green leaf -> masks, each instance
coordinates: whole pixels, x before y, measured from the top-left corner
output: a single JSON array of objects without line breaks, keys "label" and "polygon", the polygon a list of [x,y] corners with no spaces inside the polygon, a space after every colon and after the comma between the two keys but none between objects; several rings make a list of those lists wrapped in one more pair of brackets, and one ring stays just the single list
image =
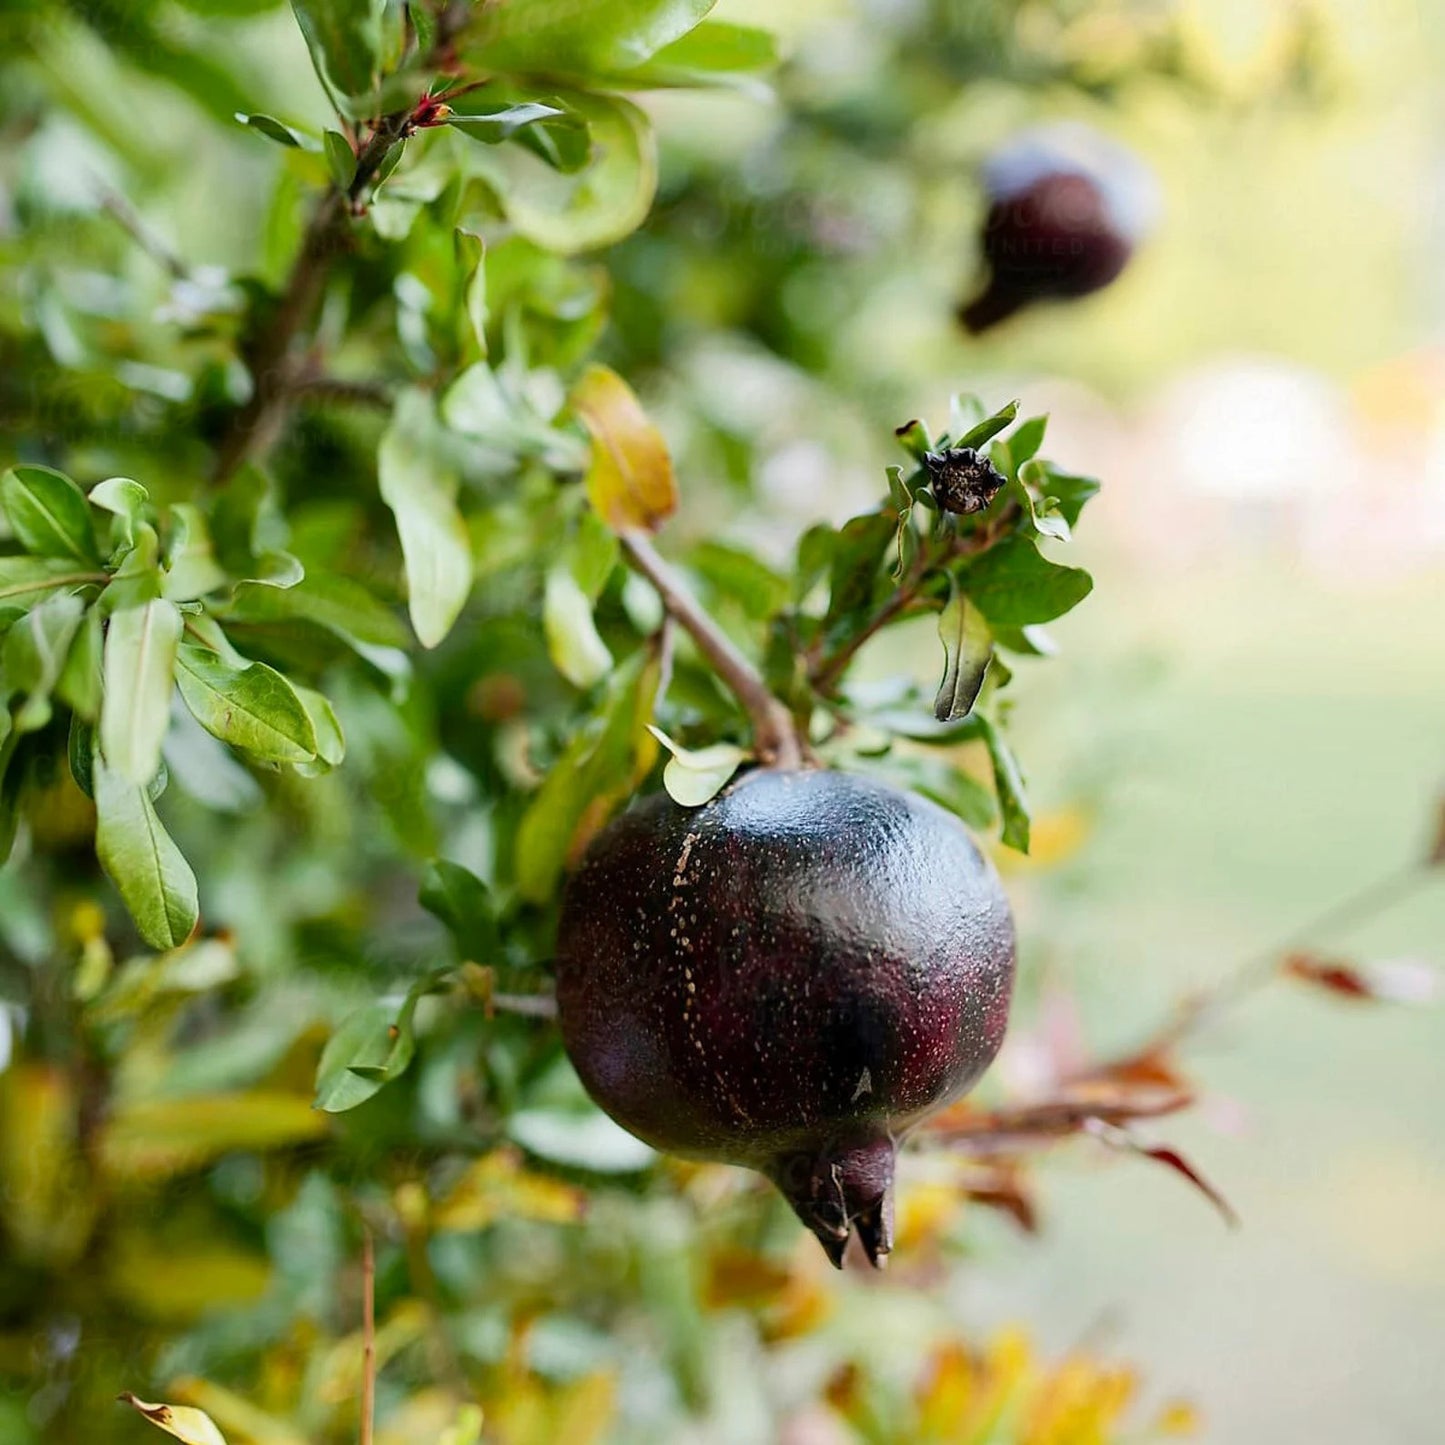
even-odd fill
[{"label": "green leaf", "polygon": [[284,550],[289,539],[289,528],[275,500],[269,478],[256,466],[244,466],[232,479],[211,508],[210,530],[217,555],[226,572],[239,580],[258,582],[272,587],[289,588],[299,583],[305,574],[300,562]]},{"label": "green leaf", "polygon": [[567,680],[580,689],[590,688],[612,669],[614,659],[596,629],[591,602],[567,567],[555,567],[547,574],[543,610],[543,625],[549,654],[558,670]]},{"label": "green leaf", "polygon": [[896,516],[887,511],[878,511],[851,518],[839,532],[832,554],[830,576],[830,602],[824,624],[830,629],[853,618],[871,604],[883,559],[897,532]]},{"label": "green leaf", "polygon": [[490,892],[482,881],[462,865],[439,858],[428,866],[419,888],[419,902],[446,926],[465,956],[486,963],[494,958],[500,947],[495,908]]},{"label": "green leaf", "polygon": [[1011,628],[1049,621],[1069,611],[1092,591],[1092,577],[1083,569],[1061,566],[1043,558],[1032,538],[1017,535],[994,546],[960,568],[956,580],[989,622]]},{"label": "green leaf", "polygon": [[25,701],[14,717],[14,727],[20,734],[44,727],[51,717],[50,695],[56,686],[86,608],[84,602],[72,593],[53,596],[34,608],[11,628],[0,651],[0,665],[5,683],[25,695]]},{"label": "green leaf", "polygon": [[162,825],[143,786],[134,785],[105,761],[95,758],[92,776],[97,814],[96,845],[97,858],[115,886],[146,943],[161,950],[179,947],[195,929],[199,914],[196,880],[188,864]]},{"label": "green leaf", "polygon": [[487,6],[478,14],[467,32],[467,53],[490,73],[596,75],[631,69],[694,29],[713,7],[715,0],[607,0],[507,0],[506,4]]},{"label": "green leaf", "polygon": [[134,544],[125,554],[101,596],[102,610],[107,614],[140,607],[161,596],[164,580],[160,559],[160,544],[156,530],[148,523],[142,522],[135,525]]},{"label": "green leaf", "polygon": [[1100,483],[1093,477],[1065,473],[1045,463],[1040,466],[1041,476],[1031,474],[1031,479],[1046,503],[1050,503],[1071,529],[1076,526],[1083,508],[1100,490]]},{"label": "green leaf", "polygon": [[[919,419],[913,419],[894,430],[894,434],[900,446],[920,465],[935,446],[927,423]],[[897,469],[889,467],[890,474]]]},{"label": "green leaf", "polygon": [[773,68],[779,62],[775,36],[760,28],[723,21],[705,20],[685,35],[662,48],[641,64],[623,73],[621,78],[628,90],[640,87],[697,87],[724,86],[748,88],[756,85],[756,74]]},{"label": "green leaf", "polygon": [[537,1108],[518,1111],[507,1120],[507,1132],[516,1143],[533,1155],[567,1167],[598,1173],[633,1173],[652,1166],[657,1157],[653,1150],[597,1110],[582,1112]]},{"label": "green leaf", "polygon": [[73,560],[53,557],[0,556],[0,604],[7,603],[26,608],[61,588],[74,588],[84,583],[105,580],[98,573],[78,570]]},{"label": "green leaf", "polygon": [[263,760],[291,764],[310,761],[317,756],[318,740],[309,712],[289,681],[276,670],[255,661],[238,668],[208,649],[186,643],[178,649],[176,681],[186,705],[201,725],[216,738]]},{"label": "green leaf", "polygon": [[450,974],[449,968],[431,971],[413,983],[398,1005],[394,1000],[383,1000],[367,1005],[346,1019],[328,1041],[318,1063],[314,1107],[327,1112],[343,1112],[367,1101],[406,1070],[415,1054],[414,1016],[418,1001]]},{"label": "green leaf", "polygon": [[488,144],[498,144],[510,139],[522,128],[544,121],[565,117],[567,112],[559,107],[535,101],[527,101],[514,104],[454,112],[444,123],[470,138]]},{"label": "green leaf", "polygon": [[247,126],[283,146],[314,152],[320,148],[313,137],[266,114],[237,112],[235,118],[241,124]]},{"label": "green leaf", "polygon": [[17,538],[28,551],[43,557],[65,558],[84,566],[98,566],[100,559],[89,508],[84,493],[68,476],[45,466],[21,465],[0,474],[0,502]]},{"label": "green leaf", "polygon": [[118,476],[105,479],[90,490],[88,497],[91,504],[114,515],[111,540],[112,548],[133,545],[136,529],[144,520],[149,497],[146,488],[132,479]]},{"label": "green leaf", "polygon": [[824,522],[808,528],[799,539],[796,550],[793,597],[796,603],[802,603],[824,575],[830,571],[840,535]]},{"label": "green leaf", "polygon": [[577,583],[589,600],[596,601],[619,561],[621,550],[618,539],[593,509],[586,509],[578,517],[576,529],[564,550],[567,566]]},{"label": "green leaf", "polygon": [[386,0],[292,0],[292,7],[323,85],[346,97],[365,96],[375,87],[381,41],[381,19]]},{"label": "green leaf", "polygon": [[19,734],[15,731],[9,713],[0,709],[0,777],[0,866],[9,858],[18,828],[20,799],[25,770],[16,762],[15,755]]},{"label": "green leaf", "polygon": [[182,619],[174,603],[156,598],[143,606],[125,609],[112,615],[104,646],[103,663],[104,692],[100,720],[101,748],[109,766],[125,780],[142,787],[154,776],[160,764],[161,747],[167,726]]},{"label": "green leaf", "polygon": [[691,552],[688,559],[691,570],[706,581],[713,592],[736,604],[747,617],[764,622],[787,605],[791,591],[789,582],[764,563],[740,548],[714,542],[704,542]]},{"label": "green leaf", "polygon": [[72,776],[80,790],[89,798],[94,798],[93,770],[95,749],[94,728],[77,714],[72,714],[67,741],[67,758]]},{"label": "green leaf", "polygon": [[713,798],[726,786],[738,769],[752,754],[737,745],[724,742],[699,750],[690,750],[680,746],[654,725],[649,725],[648,731],[673,755],[664,770],[663,782],[668,794],[682,807],[699,807]]},{"label": "green leaf", "polygon": [[660,676],[659,662],[650,651],[629,657],[611,676],[603,715],[575,738],[549,771],[545,782],[523,816],[516,839],[515,872],[518,891],[531,902],[544,902],[552,896],[565,864],[580,852],[592,834],[646,774],[656,755],[656,743],[647,731]]},{"label": "green leaf", "polygon": [[971,605],[955,584],[939,621],[939,635],[945,650],[945,667],[934,705],[934,716],[941,722],[952,722],[969,715],[982,687],[992,656],[992,634],[977,607]]},{"label": "green leaf", "polygon": [[345,755],[345,738],[341,723],[330,701],[320,692],[292,683],[292,688],[308,714],[316,739],[316,758],[296,766],[304,776],[317,776],[341,764]]},{"label": "green leaf", "polygon": [[175,602],[192,601],[218,589],[226,583],[227,576],[216,558],[205,517],[193,504],[177,504],[169,507],[170,537],[165,559],[165,573],[162,583],[162,595]]},{"label": "green leaf", "polygon": [[311,622],[351,645],[361,647],[397,649],[405,647],[409,638],[402,623],[369,589],[353,579],[337,574],[314,572],[292,588],[282,589],[256,582],[239,585],[226,615],[238,623],[264,625],[300,620]]},{"label": "green leaf", "polygon": [[1011,749],[990,719],[979,715],[977,719],[980,733],[989,753],[1003,827],[1001,836],[1004,844],[1024,853],[1029,852],[1031,816],[1022,773]]},{"label": "green leaf", "polygon": [[1033,417],[1021,423],[1008,440],[1008,445],[1010,456],[1016,468],[1022,466],[1036,456],[1043,442],[1046,433],[1048,418],[1046,414]]},{"label": "green leaf", "polygon": [[592,140],[588,163],[576,172],[559,171],[519,146],[475,150],[470,167],[482,174],[496,191],[508,219],[519,233],[547,250],[567,255],[611,245],[634,231],[648,215],[656,191],[658,174],[655,136],[647,116],[632,103],[619,97],[567,90],[557,99],[586,124]]},{"label": "green leaf", "polygon": [[457,476],[446,455],[431,394],[412,387],[399,396],[392,421],[380,444],[378,462],[381,496],[395,514],[408,580],[410,617],[419,640],[429,649],[442,642],[468,598],[473,576],[469,532],[456,504]]},{"label": "green leaf", "polygon": [[979,422],[957,439],[949,444],[954,448],[972,448],[976,450],[1010,425],[1017,416],[1020,404],[1018,400],[1013,400],[992,415]]},{"label": "green leaf", "polygon": [[326,159],[333,183],[343,192],[349,191],[356,174],[357,157],[349,141],[339,132],[328,128],[323,136]]},{"label": "green leaf", "polygon": [[516,142],[540,158],[551,168],[566,174],[573,174],[586,166],[592,154],[592,138],[586,121],[582,116],[569,110],[556,117],[543,119],[520,129],[513,137]]},{"label": "green leaf", "polygon": [[96,723],[100,712],[103,689],[102,664],[103,642],[103,626],[100,610],[91,607],[86,613],[76,634],[56,685],[56,692],[71,708],[74,713],[89,723]]},{"label": "green leaf", "polygon": [[485,243],[481,237],[462,229],[457,229],[454,233],[459,268],[466,277],[462,299],[470,335],[470,342],[464,360],[469,363],[486,359],[488,347],[486,333],[487,311],[487,285],[485,261]]}]

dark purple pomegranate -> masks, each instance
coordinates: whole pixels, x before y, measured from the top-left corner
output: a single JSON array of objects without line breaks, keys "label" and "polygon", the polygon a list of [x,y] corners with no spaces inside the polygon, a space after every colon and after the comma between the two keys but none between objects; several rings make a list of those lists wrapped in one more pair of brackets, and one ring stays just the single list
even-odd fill
[{"label": "dark purple pomegranate", "polygon": [[770,1177],[839,1266],[853,1226],[874,1265],[892,1248],[891,1189],[896,1145],[911,1126],[973,1085],[994,1058],[1004,1036],[1014,968],[1014,930],[1008,903],[992,867],[956,818],[926,800],[863,778],[834,772],[757,769],[700,808],[683,808],[661,793],[633,807],[601,832],[565,891],[556,972],[561,1024],[567,1051],[593,1099],[621,1125],[661,1151],[752,1167]]},{"label": "dark purple pomegranate", "polygon": [[968,331],[981,333],[1038,300],[1080,297],[1106,286],[1119,275],[1152,222],[1158,204],[1152,175],[1129,151],[1082,125],[1068,123],[1026,132],[992,155],[984,165],[984,182],[990,203],[981,244],[989,272],[986,287],[959,312]]}]

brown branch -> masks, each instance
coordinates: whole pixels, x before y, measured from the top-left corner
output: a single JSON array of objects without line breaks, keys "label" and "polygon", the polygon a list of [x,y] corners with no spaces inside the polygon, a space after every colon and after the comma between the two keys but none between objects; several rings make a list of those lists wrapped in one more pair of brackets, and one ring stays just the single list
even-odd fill
[{"label": "brown branch", "polygon": [[923,586],[935,569],[986,550],[996,543],[1020,514],[1016,503],[1006,507],[984,527],[962,535],[950,534],[943,538],[940,545],[920,549],[906,575],[877,608],[861,629],[831,653],[815,655],[810,662],[809,677],[815,690],[826,697],[832,692],[860,649],[881,630],[901,617],[917,601]]},{"label": "brown branch", "polygon": [[146,223],[124,195],[94,174],[92,179],[100,200],[101,208],[115,220],[123,230],[175,280],[185,279],[189,274],[189,267]]},{"label": "brown branch", "polygon": [[[280,434],[300,377],[293,344],[316,308],[335,257],[348,243],[348,222],[393,146],[405,139],[413,128],[413,109],[387,115],[375,123],[367,140],[359,147],[354,177],[345,191],[333,186],[322,198],[312,216],[275,312],[243,354],[253,382],[252,395],[234,418],[219,447],[214,473],[214,481],[223,485],[249,458],[265,455]],[[467,20],[469,6],[450,3],[439,13],[434,43],[423,65],[447,59],[452,42]]]},{"label": "brown branch", "polygon": [[361,1412],[359,1439],[361,1445],[373,1445],[376,1366],[375,1331],[375,1265],[373,1237],[369,1228],[363,1227],[363,1315],[362,1338],[363,1346]]},{"label": "brown branch", "polygon": [[1191,1106],[1195,1098],[1188,1090],[1177,1090],[1129,1100],[1063,1096],[974,1114],[965,1112],[956,1124],[928,1124],[921,1133],[927,1142],[954,1146],[969,1154],[990,1155],[1035,1150],[1077,1135],[1093,1122],[1117,1126],[1136,1120],[1165,1117]]},{"label": "brown branch", "polygon": [[705,611],[686,583],[655,550],[649,537],[637,530],[622,532],[621,543],[631,562],[658,592],[666,610],[691,637],[712,668],[734,694],[750,718],[756,751],[765,765],[789,769],[803,766],[803,748],[796,724],[789,710],[768,688],[761,675]]},{"label": "brown branch", "polygon": [[916,600],[924,580],[935,563],[936,555],[920,552],[907,575],[877,609],[861,630],[831,654],[817,658],[810,672],[810,679],[815,689],[824,696],[831,693],[859,650],[878,632],[901,616]]}]

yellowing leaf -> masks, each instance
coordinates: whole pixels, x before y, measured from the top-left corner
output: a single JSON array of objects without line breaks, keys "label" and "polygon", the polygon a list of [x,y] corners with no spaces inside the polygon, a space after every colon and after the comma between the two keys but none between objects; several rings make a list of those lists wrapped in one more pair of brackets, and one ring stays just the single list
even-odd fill
[{"label": "yellowing leaf", "polygon": [[312,1445],[305,1436],[283,1421],[257,1407],[244,1397],[209,1381],[193,1377],[183,1377],[172,1381],[167,1392],[209,1416],[225,1430],[248,1445]]},{"label": "yellowing leaf", "polygon": [[500,1148],[472,1163],[433,1212],[433,1226],[439,1231],[479,1231],[501,1218],[569,1224],[581,1218],[584,1205],[584,1194],[569,1185],[522,1167],[518,1152]]},{"label": "yellowing leaf", "polygon": [[231,1150],[278,1148],[318,1137],[329,1130],[328,1116],[313,1109],[307,1099],[295,1094],[257,1090],[235,1093],[148,1100],[118,1107],[109,1119],[101,1137],[100,1156],[107,1173],[116,1178],[154,1178],[194,1169]]},{"label": "yellowing leaf", "polygon": [[128,1391],[118,1397],[122,1402],[130,1405],[152,1424],[188,1445],[226,1445],[225,1438],[215,1424],[203,1411],[190,1407],[151,1403],[141,1400]]},{"label": "yellowing leaf", "polygon": [[572,393],[572,407],[590,431],[593,442],[586,483],[589,499],[600,516],[617,532],[638,529],[653,532],[675,510],[678,500],[672,463],[662,437],[649,421],[632,391],[621,377],[606,367],[594,365],[585,372]]},{"label": "yellowing leaf", "polygon": [[11,1256],[19,1261],[58,1270],[72,1265],[81,1255],[91,1235],[99,1203],[80,1149],[78,1131],[79,1101],[72,1077],[55,1066],[21,1061],[0,1074],[0,1216]]},{"label": "yellowing leaf", "polygon": [[929,1441],[948,1441],[957,1438],[960,1427],[969,1416],[978,1387],[977,1372],[971,1353],[960,1342],[950,1340],[944,1342],[934,1354],[918,1399],[917,1438]]},{"label": "yellowing leaf", "polygon": [[126,1225],[115,1234],[106,1258],[106,1282],[111,1291],[140,1317],[161,1322],[188,1323],[209,1311],[253,1303],[264,1294],[272,1275],[265,1255],[237,1248],[221,1241],[190,1237],[177,1240],[173,1227],[150,1232]]}]

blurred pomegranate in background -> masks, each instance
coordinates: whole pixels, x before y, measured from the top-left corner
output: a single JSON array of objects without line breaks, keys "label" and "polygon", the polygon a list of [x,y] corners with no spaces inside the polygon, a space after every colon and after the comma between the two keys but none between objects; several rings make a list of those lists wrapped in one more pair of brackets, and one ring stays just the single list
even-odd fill
[{"label": "blurred pomegranate in background", "polygon": [[986,331],[1024,307],[1040,300],[1074,298],[1096,291],[1115,280],[1152,226],[1159,210],[1158,191],[1152,174],[1133,153],[1083,124],[1070,123],[1030,129],[1007,142],[983,163],[983,182],[990,203],[982,234],[982,252],[988,266],[988,284],[958,312],[962,323],[972,334]]}]

